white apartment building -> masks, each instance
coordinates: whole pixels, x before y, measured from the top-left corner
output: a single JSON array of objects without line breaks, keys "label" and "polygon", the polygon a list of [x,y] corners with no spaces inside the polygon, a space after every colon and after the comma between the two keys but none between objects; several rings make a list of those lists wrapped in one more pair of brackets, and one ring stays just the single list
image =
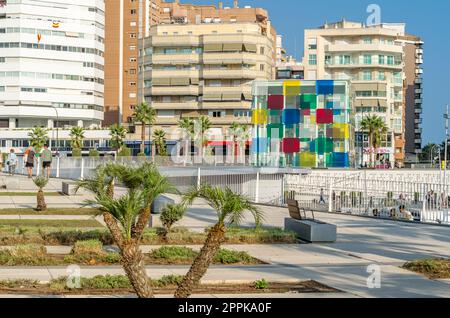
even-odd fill
[{"label": "white apartment building", "polygon": [[[305,54],[304,58],[305,78],[309,80],[320,79],[345,80],[350,81],[356,133],[355,155],[359,164],[369,163],[372,154],[380,162],[402,164],[405,158],[405,68],[405,45],[402,39],[405,35],[405,24],[384,24],[369,26],[344,20],[340,22],[325,25],[317,29],[311,29],[305,30]],[[375,150],[369,144],[368,136],[361,131],[360,122],[366,115],[377,115],[384,120],[389,129],[388,133],[383,139],[379,148]]]},{"label": "white apartment building", "polygon": [[63,132],[76,125],[89,129],[99,128],[103,119],[104,93],[104,39],[105,5],[104,0],[8,0],[6,6],[0,8],[0,130],[9,131],[0,134],[0,149],[12,147],[20,148],[26,146],[26,135],[24,131],[36,126],[48,127],[50,140],[55,136],[54,130],[58,127],[60,136],[68,135]]}]

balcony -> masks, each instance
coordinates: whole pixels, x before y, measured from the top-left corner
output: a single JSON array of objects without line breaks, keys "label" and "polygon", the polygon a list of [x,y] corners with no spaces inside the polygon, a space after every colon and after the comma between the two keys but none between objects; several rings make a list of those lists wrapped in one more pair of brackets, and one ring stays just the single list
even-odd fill
[{"label": "balcony", "polygon": [[208,86],[202,88],[203,94],[221,94],[225,93],[236,94],[247,94],[251,95],[252,93],[252,87],[250,86],[235,86],[231,87],[225,86]]},{"label": "balcony", "polygon": [[266,79],[267,77],[266,72],[262,71],[253,70],[245,69],[203,69],[203,78],[206,79]]},{"label": "balcony", "polygon": [[414,140],[415,144],[421,144],[422,143],[422,139],[416,139]]},{"label": "balcony", "polygon": [[425,61],[421,58],[417,58],[416,60],[416,64],[423,64],[424,62]]},{"label": "balcony", "polygon": [[422,112],[422,108],[415,108],[414,110],[415,114],[421,114]]},{"label": "balcony", "polygon": [[416,124],[422,124],[423,122],[423,120],[421,119],[415,119],[414,122]]},{"label": "balcony", "polygon": [[143,77],[147,79],[152,78],[199,78],[200,71],[199,70],[195,70],[187,69],[188,70],[180,69],[153,69],[155,70],[145,72],[144,76],[146,77]]},{"label": "balcony", "polygon": [[203,53],[203,63],[207,65],[210,64],[246,64],[255,65],[258,63],[270,63],[271,61],[264,55],[260,55],[255,53],[241,52],[224,52],[220,53]]},{"label": "balcony", "polygon": [[149,62],[158,65],[179,65],[200,64],[200,56],[197,54],[154,54],[144,59],[144,63]]},{"label": "balcony", "polygon": [[414,130],[415,134],[422,134],[423,130],[422,128],[417,128]]},{"label": "balcony", "polygon": [[399,45],[377,44],[365,44],[362,43],[358,44],[336,44],[325,46],[325,51],[328,52],[367,52],[380,52],[395,53],[399,53],[403,54],[403,47]]},{"label": "balcony", "polygon": [[423,54],[424,53],[423,49],[416,49],[416,54]]},{"label": "balcony", "polygon": [[145,90],[145,94],[148,95],[172,96],[187,96],[185,95],[192,96],[198,96],[200,90],[199,86],[192,85],[190,86],[154,86],[150,88],[146,88]]},{"label": "balcony", "polygon": [[196,47],[200,46],[200,42],[199,37],[195,36],[187,35],[165,35],[163,36],[155,36],[151,37],[150,41],[152,46],[157,47],[178,47],[183,46],[192,47]]},{"label": "balcony", "polygon": [[195,110],[199,109],[199,103],[197,102],[153,102],[152,101],[151,106],[157,110],[173,110],[178,109],[182,110],[186,109]]},{"label": "balcony", "polygon": [[423,69],[419,68],[416,68],[415,73],[419,75],[420,73],[420,75],[423,74]]},{"label": "balcony", "polygon": [[415,89],[415,94],[422,94],[423,92],[424,91],[420,88],[421,89]]},{"label": "balcony", "polygon": [[422,104],[423,103],[423,99],[415,99],[415,104]]},{"label": "balcony", "polygon": [[209,101],[204,101],[200,104],[202,105],[202,109],[212,110],[237,109],[251,109],[252,102],[248,101],[213,101],[207,102]]},{"label": "balcony", "polygon": [[397,62],[393,64],[387,65],[389,64],[382,64],[376,63],[366,64],[362,63],[358,60],[345,64],[327,63],[325,63],[325,68],[337,69],[346,68],[382,68],[396,70],[400,70],[404,68],[403,62]]},{"label": "balcony", "polygon": [[421,78],[416,78],[415,80],[415,84],[422,84],[423,83],[423,79]]}]

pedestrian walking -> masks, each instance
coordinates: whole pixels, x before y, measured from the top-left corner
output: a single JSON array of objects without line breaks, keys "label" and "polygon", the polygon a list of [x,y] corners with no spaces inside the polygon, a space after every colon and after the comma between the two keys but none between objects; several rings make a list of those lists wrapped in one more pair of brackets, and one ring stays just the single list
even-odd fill
[{"label": "pedestrian walking", "polygon": [[44,176],[46,171],[47,179],[50,178],[51,169],[52,159],[52,152],[48,149],[48,145],[44,145],[44,147],[41,153],[42,163],[42,171]]},{"label": "pedestrian walking", "polygon": [[320,197],[319,204],[324,204],[326,203],[324,197],[324,189],[322,188],[320,192]]},{"label": "pedestrian walking", "polygon": [[26,151],[25,150],[24,156],[25,166],[27,169],[28,174],[28,178],[32,178],[33,176],[33,170],[36,157],[36,153],[33,147],[31,146],[30,145]]},{"label": "pedestrian walking", "polygon": [[9,175],[14,176],[15,174],[16,168],[18,161],[17,156],[14,149],[11,149],[9,154],[7,158],[7,162]]}]

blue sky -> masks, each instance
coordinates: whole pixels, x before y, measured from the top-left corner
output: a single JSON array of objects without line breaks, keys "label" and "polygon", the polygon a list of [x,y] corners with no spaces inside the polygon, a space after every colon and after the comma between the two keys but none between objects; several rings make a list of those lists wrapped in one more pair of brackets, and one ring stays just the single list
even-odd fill
[{"label": "blue sky", "polygon": [[[369,1],[359,0],[239,0],[239,6],[249,5],[253,7],[257,6],[265,8],[269,11],[270,18],[278,33],[283,34],[285,46],[290,54],[300,57],[303,53],[303,29],[308,28],[315,28],[327,21],[332,22],[340,20],[344,17],[348,20],[365,22],[369,14],[365,12],[368,5],[374,3],[381,7],[381,22],[397,22],[406,23],[408,33],[420,36],[425,41],[424,52],[424,91],[423,136],[424,144],[431,142],[441,142],[445,137],[443,114],[446,104],[450,104],[450,87],[449,83],[450,67],[450,1],[446,0],[373,0]],[[212,0],[181,0],[182,3],[211,4]],[[233,0],[223,0],[225,6],[232,6]],[[216,5],[220,0],[213,1]]]}]

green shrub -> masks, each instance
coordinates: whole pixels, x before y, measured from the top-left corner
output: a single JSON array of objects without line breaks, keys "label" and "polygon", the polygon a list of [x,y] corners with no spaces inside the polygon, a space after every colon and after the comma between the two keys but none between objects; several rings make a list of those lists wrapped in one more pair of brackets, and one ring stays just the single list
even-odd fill
[{"label": "green shrub", "polygon": [[214,259],[214,262],[224,264],[235,264],[239,263],[246,264],[250,264],[255,263],[255,259],[248,254],[247,252],[243,252],[235,251],[224,249],[220,249],[216,255]]},{"label": "green shrub", "polygon": [[100,155],[99,151],[95,149],[91,149],[90,151],[89,149],[89,157],[99,157]]},{"label": "green shrub", "polygon": [[150,253],[150,257],[156,259],[160,259],[170,261],[181,261],[192,260],[197,256],[197,252],[192,249],[187,247],[177,246],[164,246],[155,250]]},{"label": "green shrub", "polygon": [[114,244],[111,234],[106,230],[99,230],[83,231],[77,230],[61,231],[54,231],[46,232],[41,230],[39,233],[41,237],[45,242],[53,244],[66,245],[74,245],[77,241],[96,240],[100,241],[104,245],[110,245]]},{"label": "green shrub", "polygon": [[169,204],[164,207],[160,216],[160,219],[166,231],[166,232],[170,232],[171,229],[174,224],[182,219],[186,211],[186,206],[181,204],[176,205],[174,204]]},{"label": "green shrub", "polygon": [[106,253],[103,250],[103,245],[101,241],[92,239],[91,240],[79,241],[77,241],[74,245],[72,249],[72,254],[77,255],[83,254],[102,255]]},{"label": "green shrub", "polygon": [[268,282],[264,279],[260,279],[262,280],[258,280],[254,282],[254,288],[256,289],[263,290],[268,288],[269,286]]},{"label": "green shrub", "polygon": [[40,265],[45,264],[52,265],[55,263],[48,257],[45,246],[36,244],[29,244],[25,245],[19,245],[7,250],[0,250],[0,265],[7,266],[27,266]]},{"label": "green shrub", "polygon": [[125,146],[124,146],[118,154],[119,157],[131,157],[131,151],[132,153],[131,149]]},{"label": "green shrub", "polygon": [[82,150],[78,148],[73,148],[72,151],[72,157],[81,157],[82,155]]},{"label": "green shrub", "polygon": [[174,286],[178,286],[182,281],[184,277],[183,276],[175,275],[167,275],[157,280],[152,280],[152,283],[154,287],[161,287]]},{"label": "green shrub", "polygon": [[136,155],[139,157],[146,157],[146,154],[141,152],[140,152]]}]

